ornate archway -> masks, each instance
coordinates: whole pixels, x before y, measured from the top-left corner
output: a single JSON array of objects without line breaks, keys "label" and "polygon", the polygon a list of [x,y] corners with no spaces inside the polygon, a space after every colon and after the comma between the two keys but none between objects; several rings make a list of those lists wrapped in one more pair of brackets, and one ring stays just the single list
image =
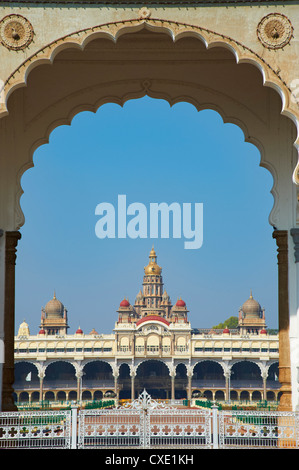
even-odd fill
[{"label": "ornate archway", "polygon": [[[177,20],[149,17],[147,12],[140,17],[108,22],[76,30],[45,44],[24,60],[5,78],[4,99],[1,106],[0,133],[1,151],[5,158],[1,166],[3,201],[1,222],[5,236],[1,240],[1,250],[6,252],[6,261],[2,260],[1,288],[5,299],[1,314],[4,318],[5,343],[8,360],[4,368],[3,408],[11,407],[10,397],[13,373],[13,358],[14,276],[15,251],[20,229],[25,220],[20,207],[21,177],[25,170],[32,166],[32,156],[35,149],[47,141],[51,131],[60,124],[70,123],[73,116],[83,110],[95,110],[105,102],[123,103],[129,99],[146,95],[167,100],[170,104],[180,101],[188,101],[199,109],[209,108],[217,110],[226,122],[232,122],[242,127],[246,141],[256,144],[261,154],[261,164],[271,172],[274,182],[272,190],[274,203],[269,222],[277,229],[274,235],[278,242],[279,251],[280,331],[282,384],[285,398],[284,406],[290,406],[289,304],[296,312],[297,300],[297,286],[289,283],[289,272],[297,275],[295,262],[288,250],[292,228],[296,227],[297,213],[296,188],[290,184],[293,175],[296,182],[298,106],[291,98],[292,90],[282,77],[280,71],[243,41],[210,28]],[[297,363],[294,357],[293,370]]]}]

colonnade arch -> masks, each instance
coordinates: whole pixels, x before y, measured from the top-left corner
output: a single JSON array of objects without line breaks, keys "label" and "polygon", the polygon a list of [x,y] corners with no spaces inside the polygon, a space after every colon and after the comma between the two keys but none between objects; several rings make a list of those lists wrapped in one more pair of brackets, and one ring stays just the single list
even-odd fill
[{"label": "colonnade arch", "polygon": [[[294,308],[295,296],[288,296],[288,274],[291,257],[287,249],[291,239],[288,229],[296,225],[297,196],[295,188],[290,183],[297,161],[296,147],[297,140],[297,112],[290,99],[290,91],[277,72],[260,57],[243,44],[214,31],[181,23],[154,19],[125,21],[95,26],[55,40],[24,62],[5,82],[6,100],[1,109],[0,136],[15,184],[8,189],[4,180],[5,205],[11,209],[4,211],[2,224],[5,235],[1,240],[3,248],[12,255],[2,267],[5,272],[6,283],[2,282],[2,293],[5,285],[5,305],[1,313],[4,318],[5,342],[7,361],[4,367],[2,401],[4,409],[12,406],[11,400],[13,377],[13,363],[12,340],[14,329],[14,269],[16,245],[20,235],[18,231],[25,221],[20,207],[21,177],[25,170],[32,166],[32,156],[35,149],[47,141],[51,131],[60,124],[70,123],[73,116],[83,110],[95,110],[105,102],[123,103],[128,99],[146,96],[165,99],[171,104],[181,101],[188,101],[199,109],[216,109],[226,122],[233,122],[242,128],[246,140],[257,146],[261,154],[261,165],[270,171],[274,179],[272,191],[274,198],[274,206],[269,219],[276,231],[275,235],[280,253],[279,265],[281,269],[280,284],[280,347],[284,348],[280,357],[285,408],[290,406],[291,388],[289,334],[289,302]],[[90,73],[90,58],[98,58],[92,65],[101,68],[101,73]],[[114,65],[102,67],[104,51]],[[186,65],[183,70],[179,63],[186,54],[192,66]],[[163,49],[164,60],[152,66]],[[47,85],[52,82],[51,93],[47,93]],[[202,64],[208,57],[211,68],[206,61],[204,69]],[[289,165],[282,165],[286,155]],[[75,65],[70,71],[69,60]],[[13,137],[16,133],[19,137],[17,143]],[[134,63],[130,62],[133,53]],[[221,74],[221,83],[217,78]]]},{"label": "colonnade arch", "polygon": [[[160,360],[145,359],[133,367],[128,362],[121,362],[114,371],[110,361],[92,360],[82,364],[65,360],[52,361],[42,369],[39,365],[24,361],[16,363],[16,386],[15,397],[17,401],[33,402],[41,400],[77,400],[100,400],[104,398],[130,399],[135,398],[145,389],[155,398],[166,399],[178,399],[205,398],[221,401],[230,399],[235,400],[257,400],[258,395],[261,400],[277,401],[279,394],[279,388],[272,390],[273,381],[277,379],[278,363],[268,364],[270,387],[262,375],[261,364],[249,361],[237,361],[231,365],[231,371],[236,373],[236,377],[233,372],[230,377],[234,377],[229,386],[221,362],[210,360],[199,361],[191,367],[188,362],[180,361],[174,364]],[[26,378],[29,372],[34,372],[34,376],[26,383]]]}]

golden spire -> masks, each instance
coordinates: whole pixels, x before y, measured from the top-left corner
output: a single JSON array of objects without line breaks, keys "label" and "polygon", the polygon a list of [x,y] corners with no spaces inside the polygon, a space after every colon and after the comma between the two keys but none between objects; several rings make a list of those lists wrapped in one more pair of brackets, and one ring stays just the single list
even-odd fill
[{"label": "golden spire", "polygon": [[156,253],[154,249],[154,245],[153,245],[149,255],[149,263],[145,268],[144,266],[145,275],[154,275],[152,276],[160,275],[162,271],[162,268],[156,263],[157,257]]}]

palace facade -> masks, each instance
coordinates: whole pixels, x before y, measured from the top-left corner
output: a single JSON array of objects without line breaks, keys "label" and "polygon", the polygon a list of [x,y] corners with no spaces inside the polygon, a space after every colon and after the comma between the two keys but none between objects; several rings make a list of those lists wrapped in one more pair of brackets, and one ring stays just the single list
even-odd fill
[{"label": "palace facade", "polygon": [[114,396],[117,400],[135,398],[145,388],[154,398],[169,399],[190,399],[203,396],[219,401],[240,400],[257,401],[261,400],[278,401],[280,395],[278,377],[279,343],[277,334],[269,334],[265,320],[265,312],[251,294],[239,310],[237,328],[230,330],[192,328],[188,318],[188,310],[185,301],[179,298],[173,306],[163,284],[162,269],[158,264],[154,247],[150,252],[148,265],[144,268],[143,284],[133,305],[126,298],[121,301],[117,312],[118,316],[113,333],[104,335],[93,330],[86,335],[80,327],[73,335],[68,333],[69,326],[67,310],[55,294],[42,310],[39,334],[31,335],[28,324],[24,321],[20,326],[15,341],[15,378],[14,389],[16,402],[65,401],[96,400]]}]

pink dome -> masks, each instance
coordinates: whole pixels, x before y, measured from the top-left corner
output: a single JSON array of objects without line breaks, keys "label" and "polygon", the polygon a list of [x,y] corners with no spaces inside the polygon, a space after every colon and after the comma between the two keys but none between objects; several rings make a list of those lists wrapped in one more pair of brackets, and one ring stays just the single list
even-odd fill
[{"label": "pink dome", "polygon": [[83,334],[83,332],[81,328],[79,327],[76,332],[76,334]]},{"label": "pink dome", "polygon": [[39,332],[39,334],[45,334],[45,330],[43,329],[42,328]]},{"label": "pink dome", "polygon": [[185,307],[186,305],[186,303],[181,299],[180,299],[176,302],[176,306],[179,307]]},{"label": "pink dome", "polygon": [[130,303],[125,299],[123,299],[120,304],[120,307],[129,307],[130,305]]}]

